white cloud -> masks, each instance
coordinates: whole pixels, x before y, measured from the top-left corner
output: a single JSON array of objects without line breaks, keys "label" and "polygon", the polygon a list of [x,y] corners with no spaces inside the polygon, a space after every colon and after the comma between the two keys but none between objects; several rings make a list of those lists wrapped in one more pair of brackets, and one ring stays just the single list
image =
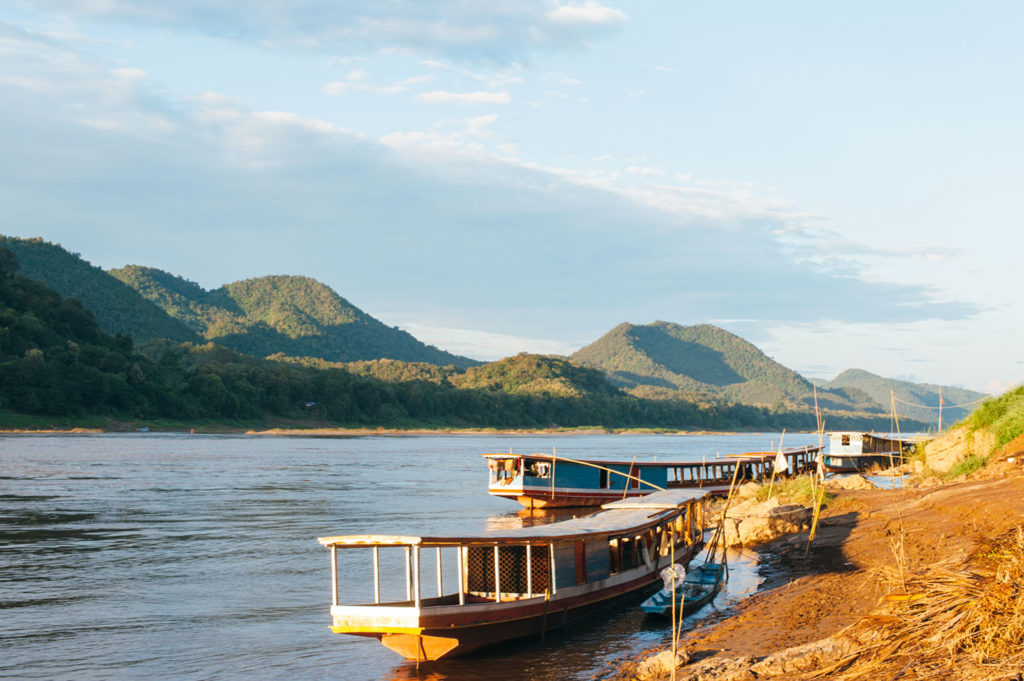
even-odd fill
[{"label": "white cloud", "polygon": [[147,78],[149,74],[144,69],[138,68],[117,68],[110,71],[111,74],[118,78],[126,80],[141,80]]},{"label": "white cloud", "polygon": [[517,336],[475,329],[454,328],[427,324],[416,321],[407,321],[398,325],[422,341],[446,349],[447,351],[485,361],[492,361],[515,355],[521,352],[555,355],[569,355],[580,348],[559,340]]},{"label": "white cloud", "polygon": [[579,24],[602,24],[606,25],[620,23],[626,20],[627,16],[624,12],[591,0],[580,3],[573,3],[559,6],[549,11],[548,15],[554,23]]},{"label": "white cloud", "polygon": [[425,103],[436,104],[445,104],[449,103],[469,105],[492,104],[508,104],[511,100],[509,93],[504,91],[496,92],[462,92],[433,91],[420,94],[418,98]]},{"label": "white cloud", "polygon": [[342,3],[331,0],[306,0],[300,3],[283,3],[278,0],[164,0],[160,2],[48,0],[20,0],[25,6],[46,11],[70,20],[95,20],[194,32],[236,40],[308,50],[377,53],[404,51],[464,61],[511,63],[528,61],[531,54],[538,51],[580,49],[626,19],[624,12],[593,1],[551,7],[545,2],[495,2],[491,0],[435,0],[431,2],[380,2],[376,0],[352,0]]},{"label": "white cloud", "polygon": [[333,81],[326,84],[323,90],[327,95],[344,95],[351,91],[366,92],[378,94],[391,95],[401,94],[410,90],[412,86],[428,82],[435,77],[429,75],[413,76],[395,82],[389,85],[380,86],[364,82],[368,75],[367,71],[357,70],[350,72],[348,81]]}]

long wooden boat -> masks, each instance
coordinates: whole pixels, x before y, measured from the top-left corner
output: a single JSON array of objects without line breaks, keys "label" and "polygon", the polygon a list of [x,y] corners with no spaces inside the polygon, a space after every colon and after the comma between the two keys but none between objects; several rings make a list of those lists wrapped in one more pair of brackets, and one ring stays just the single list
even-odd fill
[{"label": "long wooden boat", "polygon": [[[317,540],[331,551],[332,594],[332,632],[377,638],[383,645],[411,660],[432,660],[459,655],[507,640],[545,633],[624,597],[649,593],[660,584],[659,571],[674,562],[686,565],[702,546],[704,490],[680,489],[655,493],[640,499],[619,500],[590,516],[544,525],[458,536],[351,535],[322,537]],[[346,606],[341,601],[342,586],[351,583],[354,577],[340,578],[338,552],[362,549],[370,553],[370,562],[357,574],[372,586],[372,602]],[[394,549],[404,555],[405,598],[395,601],[383,600],[381,554]],[[455,589],[444,592],[444,557],[455,559]],[[424,571],[436,578],[437,597],[426,597],[423,592]],[[434,567],[422,554],[434,553]]]},{"label": "long wooden boat", "polygon": [[837,473],[865,471],[877,467],[887,468],[895,464],[902,464],[914,450],[917,444],[926,438],[916,435],[905,435],[901,436],[893,434],[850,432],[834,432],[829,434],[829,452],[823,456],[823,462],[827,471]]},{"label": "long wooden boat", "polygon": [[725,572],[725,564],[720,562],[706,562],[689,569],[684,578],[680,580],[674,590],[674,596],[672,586],[666,586],[643,602],[640,607],[645,613],[663,616],[670,614],[673,608],[673,598],[683,616],[695,612],[711,601],[721,588]]},{"label": "long wooden boat", "polygon": [[[766,480],[771,475],[778,451],[727,455],[704,461],[667,462],[651,461],[605,461],[568,459],[551,454],[486,453],[482,456],[488,460],[489,476],[488,491],[491,495],[514,499],[527,508],[597,506],[612,500],[646,495],[657,489],[702,489],[711,494],[726,494],[735,475],[737,483]],[[819,446],[807,446],[781,450],[791,473],[801,472],[812,465]]]}]

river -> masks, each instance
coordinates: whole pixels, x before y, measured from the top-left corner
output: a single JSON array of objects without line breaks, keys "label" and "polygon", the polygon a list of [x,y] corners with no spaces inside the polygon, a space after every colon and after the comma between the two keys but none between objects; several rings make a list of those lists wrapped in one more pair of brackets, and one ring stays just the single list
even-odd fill
[{"label": "river", "polygon": [[[623,608],[549,638],[514,643],[461,659],[421,665],[418,669],[371,639],[335,635],[328,632],[330,591],[329,553],[314,540],[317,536],[354,533],[457,534],[520,521],[515,503],[487,495],[484,452],[552,452],[575,458],[687,460],[778,446],[779,433],[728,435],[462,435],[321,438],[142,434],[0,436],[0,679],[308,679],[461,681],[482,678],[546,681],[591,678],[613,660],[669,639],[669,626],[643,618],[637,608]],[[727,590],[716,600],[719,607],[758,586],[748,556],[738,555]],[[817,444],[817,435],[785,435],[785,446]],[[342,563],[342,575],[361,567]]]}]

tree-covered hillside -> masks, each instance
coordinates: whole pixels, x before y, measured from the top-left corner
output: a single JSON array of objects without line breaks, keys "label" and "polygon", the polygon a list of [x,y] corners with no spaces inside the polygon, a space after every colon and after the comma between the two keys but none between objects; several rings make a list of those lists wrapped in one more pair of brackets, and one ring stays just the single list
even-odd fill
[{"label": "tree-covered hillside", "polygon": [[897,413],[933,425],[938,424],[940,393],[944,403],[942,411],[943,424],[948,425],[965,418],[979,402],[990,396],[984,393],[960,388],[889,379],[858,369],[848,369],[826,384],[829,389],[853,389],[863,391],[879,404],[890,405],[891,395],[895,397]]},{"label": "tree-covered hillside", "polygon": [[112,334],[130,335],[137,342],[158,338],[167,338],[177,341],[198,341],[199,337],[185,324],[170,316],[130,287],[57,244],[48,243],[40,239],[22,239],[0,235],[0,247],[8,248],[17,260],[21,274],[42,282],[62,296],[80,300],[85,308],[91,312],[104,330]]},{"label": "tree-covered hillside", "polygon": [[[600,339],[571,355],[573,361],[604,371],[615,384],[638,396],[667,398],[683,396],[704,401],[728,401],[762,406],[807,407],[813,403],[813,387],[808,381],[795,372],[774,361],[746,340],[713,325],[685,326],[660,321],[641,326],[625,323],[617,326]],[[818,404],[825,409],[879,413],[881,407],[864,394],[853,391],[819,391]]]},{"label": "tree-covered hillside", "polygon": [[[341,364],[314,358],[256,359],[217,345],[150,341],[137,353],[128,337],[107,335],[77,301],[65,299],[41,284],[16,274],[16,261],[10,251],[0,250],[0,408],[7,423],[16,422],[18,414],[69,417],[96,415],[119,419],[170,419],[187,425],[198,418],[274,426],[283,422],[346,426],[531,428],[597,426],[613,428],[720,429],[813,428],[815,416],[809,411],[789,412],[739,405],[700,405],[682,400],[646,400],[623,394],[609,384],[599,372],[574,366],[562,358],[521,355],[467,370],[387,360]],[[877,427],[869,416],[852,414],[837,420],[836,427]]]},{"label": "tree-covered hillside", "polygon": [[354,306],[325,285],[311,278],[294,276],[269,276],[232,283],[208,292],[196,284],[157,269],[128,265],[109,273],[184,323],[205,339],[244,353],[259,356],[278,354],[300,357],[318,357],[329,361],[342,362],[385,358],[464,367],[478,363],[422,343],[406,332],[383,324]]}]

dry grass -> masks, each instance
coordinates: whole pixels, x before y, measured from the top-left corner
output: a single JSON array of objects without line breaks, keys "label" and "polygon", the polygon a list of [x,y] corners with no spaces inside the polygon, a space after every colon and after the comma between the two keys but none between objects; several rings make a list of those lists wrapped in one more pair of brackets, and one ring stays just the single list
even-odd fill
[{"label": "dry grass", "polygon": [[[970,567],[933,566],[918,574],[908,574],[899,559],[896,567],[881,569],[881,576],[890,591],[874,613],[842,632],[860,644],[855,652],[828,668],[818,672],[816,677],[840,680],[857,679],[1017,679],[1024,668],[1024,529],[1018,528],[978,556],[976,564]],[[899,558],[900,547],[894,545],[894,552]]]}]

